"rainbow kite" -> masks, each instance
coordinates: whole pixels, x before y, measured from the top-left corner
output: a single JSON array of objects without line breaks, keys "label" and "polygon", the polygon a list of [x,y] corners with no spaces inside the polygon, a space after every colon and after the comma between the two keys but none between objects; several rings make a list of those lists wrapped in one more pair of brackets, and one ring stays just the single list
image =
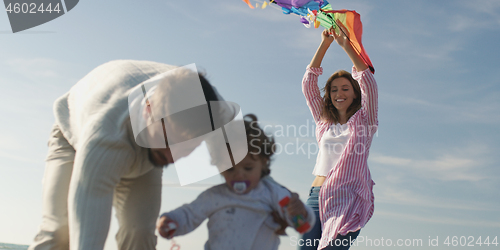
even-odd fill
[{"label": "rainbow kite", "polygon": [[[333,27],[339,31],[337,22],[341,22],[348,30],[348,34],[346,34],[350,41],[353,47],[374,74],[375,70],[373,65],[362,44],[361,39],[363,30],[360,16],[356,11],[346,10],[333,10],[330,4],[325,0],[272,0],[263,2],[261,8],[265,8],[270,2],[278,5],[281,7],[284,14],[295,14],[300,16],[300,20],[307,28],[311,27],[311,23],[316,28],[322,26],[327,29]],[[248,4],[251,9],[255,8],[250,2],[250,0],[242,0]],[[258,7],[258,3],[256,3],[256,7]]]}]

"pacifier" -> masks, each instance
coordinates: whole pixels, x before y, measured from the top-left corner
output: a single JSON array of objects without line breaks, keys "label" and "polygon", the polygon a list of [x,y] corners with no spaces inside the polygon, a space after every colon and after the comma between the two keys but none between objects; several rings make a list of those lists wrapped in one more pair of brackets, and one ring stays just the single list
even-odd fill
[{"label": "pacifier", "polygon": [[250,185],[250,181],[232,181],[231,184],[234,190],[237,194],[241,194],[245,192]]}]

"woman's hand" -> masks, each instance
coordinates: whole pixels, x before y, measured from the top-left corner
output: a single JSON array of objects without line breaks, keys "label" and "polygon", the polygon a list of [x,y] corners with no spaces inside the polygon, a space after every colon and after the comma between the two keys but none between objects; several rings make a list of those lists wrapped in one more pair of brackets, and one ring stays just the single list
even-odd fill
[{"label": "woman's hand", "polygon": [[334,36],[332,36],[333,30],[333,28],[329,28],[331,29],[326,30],[328,29],[323,30],[322,35],[322,43],[324,43],[330,45],[334,40]]},{"label": "woman's hand", "polygon": [[347,46],[351,46],[348,35],[348,31],[346,27],[338,20],[335,21],[337,27],[335,30],[332,28],[330,28],[332,36],[336,41],[342,48],[346,49]]},{"label": "woman's hand", "polygon": [[341,46],[350,58],[357,71],[361,72],[362,71],[366,70],[368,67],[357,52],[356,52],[351,43],[349,39],[348,34],[349,34],[347,29],[338,19],[334,22],[337,24],[337,28],[335,30],[339,32],[334,31],[332,34],[337,43]]},{"label": "woman's hand", "polygon": [[328,30],[324,30],[322,33],[322,41],[312,59],[309,65],[310,67],[317,68],[321,67],[321,64],[324,56],[329,47],[334,40],[334,36],[331,36],[332,29]]},{"label": "woman's hand", "polygon": [[178,226],[177,222],[176,222],[173,220],[164,215],[160,217],[157,223],[157,229],[159,234],[163,237],[169,239],[173,238],[173,235]]}]

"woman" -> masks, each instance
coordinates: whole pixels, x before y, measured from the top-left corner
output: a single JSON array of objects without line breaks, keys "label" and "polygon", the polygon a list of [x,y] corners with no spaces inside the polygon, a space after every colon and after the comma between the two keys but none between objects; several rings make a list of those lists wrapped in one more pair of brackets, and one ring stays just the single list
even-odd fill
[{"label": "woman", "polygon": [[[355,51],[346,35],[346,28],[338,21],[339,28],[336,33],[333,28],[323,31],[321,43],[306,71],[302,84],[303,92],[316,124],[316,136],[320,148],[313,173],[316,177],[313,182],[307,204],[313,208],[320,219],[309,233],[303,235],[303,243],[299,249],[347,249],[373,214],[373,203],[374,199],[372,191],[373,183],[367,164],[367,160],[371,143],[378,124],[377,114],[378,104],[377,86],[372,74],[362,59]],[[322,98],[317,84],[318,76],[322,74],[321,62],[330,45],[335,40],[350,58],[354,65],[351,74],[342,70],[335,72],[328,80],[324,88],[325,93]]]}]

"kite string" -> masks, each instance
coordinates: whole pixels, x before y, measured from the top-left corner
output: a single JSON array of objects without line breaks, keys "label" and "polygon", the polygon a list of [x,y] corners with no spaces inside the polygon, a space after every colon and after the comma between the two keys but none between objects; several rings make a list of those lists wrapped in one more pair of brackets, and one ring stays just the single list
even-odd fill
[{"label": "kite string", "polygon": [[363,56],[359,50],[358,50],[349,37],[344,31],[341,27],[337,22],[338,18],[337,20],[333,19],[330,15],[327,15],[336,24],[339,28],[339,29],[345,36],[351,44],[352,46],[356,51],[359,56],[360,56],[367,66],[371,67],[367,61]]}]

